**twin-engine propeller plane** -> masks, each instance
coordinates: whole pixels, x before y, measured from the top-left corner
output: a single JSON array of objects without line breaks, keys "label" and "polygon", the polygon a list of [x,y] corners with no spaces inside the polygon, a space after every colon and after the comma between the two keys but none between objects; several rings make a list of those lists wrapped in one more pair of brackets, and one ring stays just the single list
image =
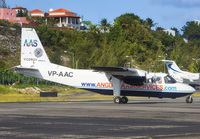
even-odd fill
[{"label": "twin-engine propeller plane", "polygon": [[144,96],[148,97],[169,98],[175,98],[185,96],[189,96],[185,99],[187,103],[192,103],[193,100],[191,96],[195,91],[192,87],[186,84],[178,83],[170,76],[166,74],[160,73],[149,73],[143,70],[133,69],[121,67],[91,67],[93,70],[74,69],[54,64],[50,62],[44,49],[39,39],[35,29],[29,28],[22,28],[21,43],[21,65],[12,68],[17,72],[21,74],[59,83],[70,86],[87,90],[107,95],[115,95],[114,102],[117,103],[127,103],[129,99],[125,96]]}]

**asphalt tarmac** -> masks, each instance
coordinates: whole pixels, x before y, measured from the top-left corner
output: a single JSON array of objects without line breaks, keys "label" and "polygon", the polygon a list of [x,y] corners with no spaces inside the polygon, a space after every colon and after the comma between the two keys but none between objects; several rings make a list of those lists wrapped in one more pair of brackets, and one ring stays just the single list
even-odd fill
[{"label": "asphalt tarmac", "polygon": [[193,97],[194,101],[192,104],[185,103],[185,98],[174,99],[140,98],[133,98],[126,104],[114,104],[111,100],[94,101],[70,102],[52,102],[20,103],[0,103],[0,139],[11,139],[16,138],[23,139],[27,138],[32,139],[40,139],[73,138],[75,139],[82,138],[86,139],[91,138],[108,138],[112,139],[121,138],[125,138],[129,139],[134,138],[160,138],[164,139],[179,138],[183,139],[188,138],[193,138],[195,139],[200,138],[200,97]]}]

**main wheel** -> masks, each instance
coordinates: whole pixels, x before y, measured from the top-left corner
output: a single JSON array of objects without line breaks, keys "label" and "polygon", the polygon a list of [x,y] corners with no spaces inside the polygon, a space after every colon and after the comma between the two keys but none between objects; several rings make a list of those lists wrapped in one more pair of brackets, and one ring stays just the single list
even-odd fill
[{"label": "main wheel", "polygon": [[116,97],[115,96],[114,101],[116,104],[120,104],[122,102],[120,97]]},{"label": "main wheel", "polygon": [[122,103],[127,103],[128,102],[128,98],[125,96],[121,98]]},{"label": "main wheel", "polygon": [[191,96],[187,96],[189,97],[186,97],[186,103],[192,103],[193,102],[193,98]]}]

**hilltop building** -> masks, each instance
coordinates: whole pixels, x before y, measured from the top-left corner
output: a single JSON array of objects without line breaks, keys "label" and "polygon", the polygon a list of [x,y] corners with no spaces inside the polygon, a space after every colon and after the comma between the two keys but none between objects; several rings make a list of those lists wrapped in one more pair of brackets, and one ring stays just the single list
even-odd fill
[{"label": "hilltop building", "polygon": [[194,22],[199,25],[200,25],[200,21],[196,19]]},{"label": "hilltop building", "polygon": [[71,27],[75,29],[80,30],[81,23],[80,22],[80,17],[76,15],[75,14],[74,12],[66,10],[66,9],[61,8],[56,10],[49,9],[51,10],[47,13],[50,15],[45,16],[49,18],[51,17],[55,19],[56,21],[57,19],[57,23],[55,25],[59,27]]},{"label": "hilltop building", "polygon": [[13,22],[23,24],[24,23],[25,24],[29,24],[29,21],[26,20],[26,17],[16,17],[16,10],[9,9],[5,8],[0,8],[0,20],[5,20],[11,22]]},{"label": "hilltop building", "polygon": [[[60,8],[56,10],[50,9],[48,13],[44,13],[46,12],[39,10],[41,9],[36,9],[28,12],[28,14],[31,18],[38,17],[44,17],[46,18],[46,22],[49,18],[51,18],[55,19],[56,23],[54,24],[54,28],[76,29],[79,30],[81,29],[81,18],[74,13],[74,12],[66,10],[67,9]],[[17,17],[17,14],[22,11],[22,13],[26,13],[27,12],[26,8],[19,6],[18,6],[11,9],[4,8],[0,8],[0,20],[6,20],[10,22],[14,22],[23,24],[29,24],[30,22],[26,20],[26,17]]]},{"label": "hilltop building", "polygon": [[175,36],[175,30],[168,29],[164,29],[166,30],[162,30],[169,35]]},{"label": "hilltop building", "polygon": [[42,11],[38,9],[34,9],[36,10],[29,11],[28,14],[30,17],[45,17],[45,12]]},{"label": "hilltop building", "polygon": [[16,11],[16,14],[18,14],[21,9],[23,14],[24,13],[26,12],[26,8],[19,6],[13,8],[11,9]]}]

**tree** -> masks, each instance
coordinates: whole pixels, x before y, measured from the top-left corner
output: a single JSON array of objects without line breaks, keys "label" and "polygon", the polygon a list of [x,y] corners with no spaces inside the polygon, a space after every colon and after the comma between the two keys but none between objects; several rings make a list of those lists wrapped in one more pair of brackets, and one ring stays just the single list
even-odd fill
[{"label": "tree", "polygon": [[4,61],[0,60],[0,72],[5,70],[6,68],[6,63]]},{"label": "tree", "polygon": [[181,29],[183,32],[183,37],[187,39],[192,41],[193,40],[198,40],[200,37],[200,25],[197,23],[193,21],[189,22],[187,22],[185,26]]},{"label": "tree", "polygon": [[164,30],[165,29],[161,27],[157,27],[156,30],[156,31],[160,32]]},{"label": "tree", "polygon": [[92,24],[91,21],[84,21],[85,26],[86,24],[86,29],[89,29],[90,25]]},{"label": "tree", "polygon": [[62,62],[61,57],[60,53],[61,55],[61,50],[58,50],[56,51],[51,55],[50,60],[51,62],[56,64],[61,65],[63,64],[63,60]]},{"label": "tree", "polygon": [[128,13],[124,14],[118,17],[114,20],[118,25],[127,25],[125,24],[129,25],[139,23],[143,22],[142,21],[142,19],[138,16],[132,13]]},{"label": "tree", "polygon": [[97,25],[95,24],[90,24],[90,26],[89,30],[94,33],[97,33],[98,32]]},{"label": "tree", "polygon": [[[47,21],[47,24],[51,26],[54,26],[55,23],[58,22],[58,19],[57,19],[50,17],[49,17]],[[44,21],[45,21],[45,20],[44,19]]]},{"label": "tree", "polygon": [[110,29],[111,25],[112,24],[108,23],[106,18],[103,18],[100,23],[100,28],[101,30],[102,28],[104,33],[105,31]]},{"label": "tree", "polygon": [[180,34],[177,28],[174,27],[170,29],[175,31],[175,35],[178,36],[180,36]]},{"label": "tree", "polygon": [[[79,68],[89,68],[92,66],[125,66],[123,65],[131,60],[125,57],[128,56],[132,56],[134,59],[134,66],[144,70],[148,70],[149,61],[157,65],[155,71],[159,71],[159,67],[163,66],[163,63],[159,62],[160,58],[157,56],[168,54],[169,59],[179,62],[179,64],[184,65],[185,70],[189,70],[189,66],[192,62],[192,58],[200,58],[200,48],[198,44],[194,43],[185,43],[182,38],[182,36],[175,37],[171,35],[166,34],[161,27],[157,27],[156,31],[150,30],[147,25],[148,23],[150,27],[154,24],[152,19],[147,19],[148,22],[141,22],[142,20],[137,16],[133,14],[125,14],[115,19],[115,23],[110,30],[110,33],[99,33],[98,25],[88,22],[89,27],[90,31],[86,32],[82,32],[69,30],[61,30],[51,29],[46,25],[35,27],[42,42],[52,62],[57,63],[63,62],[59,60],[60,55],[63,51],[68,50],[74,53],[75,57],[75,61],[79,59]],[[102,27],[106,27],[108,23],[105,18],[100,21]],[[171,28],[174,30],[178,33],[178,30],[175,28]]]},{"label": "tree", "polygon": [[157,25],[157,23],[153,23],[155,22],[150,18],[148,18],[145,20],[146,24],[149,26],[150,30],[152,26],[153,27]]},{"label": "tree", "polygon": [[6,4],[5,0],[0,0],[0,8],[7,8],[7,4]]}]

